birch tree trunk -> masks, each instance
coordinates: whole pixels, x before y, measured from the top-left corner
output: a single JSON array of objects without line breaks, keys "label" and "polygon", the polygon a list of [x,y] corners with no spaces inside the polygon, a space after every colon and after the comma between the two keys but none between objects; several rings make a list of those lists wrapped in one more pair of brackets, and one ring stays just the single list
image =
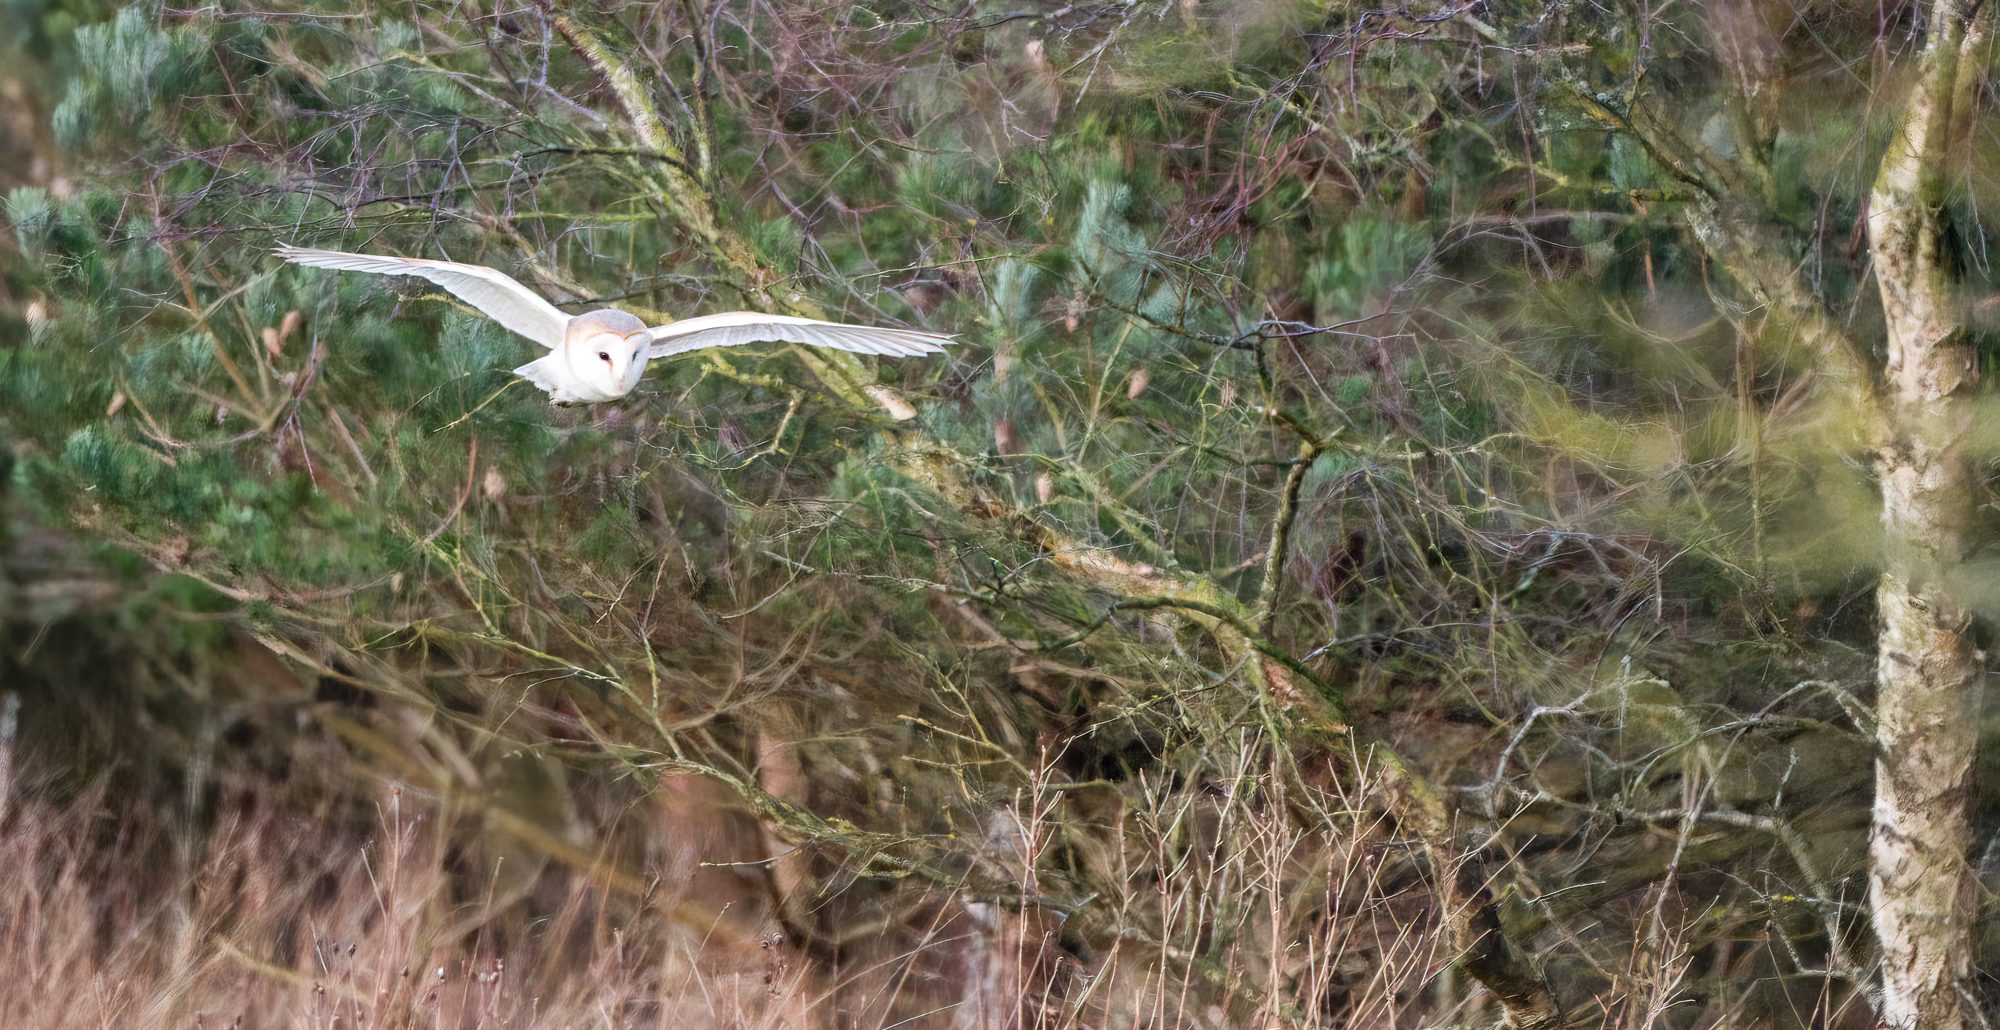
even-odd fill
[{"label": "birch tree trunk", "polygon": [[1972,893],[1969,814],[1983,681],[1982,657],[1968,637],[1970,617],[1953,584],[1966,551],[1978,484],[1967,452],[1970,413],[1964,401],[1978,374],[1955,304],[1941,246],[1947,153],[1966,125],[1986,18],[1978,0],[1941,0],[1935,6],[1914,84],[1872,189],[1867,225],[1886,320],[1887,361],[1883,383],[1884,440],[1876,457],[1883,502],[1885,563],[1879,587],[1877,782],[1870,850],[1871,912],[1882,956],[1882,1024],[1931,1030],[1961,1027],[1961,985],[1969,972]]}]

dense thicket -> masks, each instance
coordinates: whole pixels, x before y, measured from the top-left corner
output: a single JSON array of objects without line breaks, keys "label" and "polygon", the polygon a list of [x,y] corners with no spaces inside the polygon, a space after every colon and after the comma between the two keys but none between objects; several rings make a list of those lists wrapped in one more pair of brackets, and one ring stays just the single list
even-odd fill
[{"label": "dense thicket", "polygon": [[[1879,517],[1864,412],[1844,389],[1882,349],[1865,207],[1926,22],[1919,6],[1704,5],[970,4],[235,5],[189,9],[15,0],[14,89],[47,118],[17,127],[0,258],[0,428],[11,454],[0,599],[8,639],[0,837],[22,854],[20,896],[108,932],[54,956],[49,924],[14,913],[0,966],[96,970],[95,1018],[176,1021],[247,1005],[308,1020],[905,1026],[1556,1025],[1870,1025],[1875,953],[1867,902]],[[557,410],[508,374],[531,346],[423,286],[279,265],[277,242],[490,263],[577,311],[613,304],[660,318],[747,306],[960,333],[949,359],[882,363],[793,348],[706,352],[662,363],[625,404]],[[2000,170],[1980,107],[1946,175],[1944,252],[1981,363],[1993,309],[1985,221]],[[22,1020],[70,1019],[75,981],[46,974],[8,1009]],[[181,913],[161,954],[115,942],[140,911]],[[1993,607],[1976,550],[1953,575],[1975,616]],[[1978,795],[1973,871],[1990,878],[1991,796]]]}]

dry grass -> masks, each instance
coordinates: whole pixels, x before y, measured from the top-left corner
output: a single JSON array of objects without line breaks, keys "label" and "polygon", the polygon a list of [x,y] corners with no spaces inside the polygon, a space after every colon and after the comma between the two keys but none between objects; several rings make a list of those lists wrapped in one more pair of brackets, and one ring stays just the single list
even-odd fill
[{"label": "dry grass", "polygon": [[[883,926],[841,949],[810,954],[731,909],[757,909],[750,893],[725,898],[713,879],[697,893],[687,863],[662,860],[637,893],[556,864],[523,882],[482,861],[478,828],[401,785],[379,787],[373,826],[352,825],[338,805],[305,811],[237,776],[201,821],[103,788],[78,791],[10,782],[0,826],[0,977],[0,1024],[12,1027],[616,1027],[1411,1026],[1458,994],[1442,967],[1429,895],[1408,855],[1337,785],[1303,794],[1266,785],[1299,779],[1269,766],[1270,752],[1249,739],[1235,758],[1236,792],[1191,792],[1156,783],[1126,809],[1122,851],[1095,857],[1133,870],[1129,894],[1097,908],[1130,925],[1168,926],[1192,951],[1125,935],[1108,953],[1083,957],[1065,949],[1060,918],[1044,909],[1021,911],[937,889],[882,897]],[[1046,820],[1062,792],[1040,789],[1001,809],[989,831],[996,860],[1013,863],[1030,895],[1054,831]],[[1479,1008],[1475,991],[1456,1000],[1461,1013]]]},{"label": "dry grass", "polygon": [[0,860],[9,871],[0,914],[0,976],[15,986],[0,999],[0,1023],[21,1027],[186,1026],[405,1027],[600,1026],[795,1026],[811,1004],[795,967],[775,940],[763,956],[720,956],[621,898],[572,875],[555,895],[507,902],[496,897],[497,877],[476,878],[455,863],[450,833],[440,832],[435,807],[394,786],[385,791],[374,838],[356,839],[307,814],[241,800],[202,835],[164,838],[160,821],[136,820],[103,790],[67,799],[16,795],[0,836]]}]

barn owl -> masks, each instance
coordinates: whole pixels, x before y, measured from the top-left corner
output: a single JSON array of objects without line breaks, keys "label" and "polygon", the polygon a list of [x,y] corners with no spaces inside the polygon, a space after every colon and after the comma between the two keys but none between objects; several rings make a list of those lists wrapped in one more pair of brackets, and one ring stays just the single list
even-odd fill
[{"label": "barn owl", "polygon": [[864,327],[798,317],[749,312],[732,312],[700,316],[651,327],[631,313],[609,308],[571,316],[510,277],[492,268],[444,261],[347,253],[282,245],[274,253],[290,262],[329,269],[421,277],[439,286],[507,328],[551,352],[512,371],[544,391],[555,404],[600,403],[623,397],[635,389],[651,359],[707,348],[765,342],[785,342],[828,347],[857,353],[901,357],[941,352],[953,337],[906,329]]}]

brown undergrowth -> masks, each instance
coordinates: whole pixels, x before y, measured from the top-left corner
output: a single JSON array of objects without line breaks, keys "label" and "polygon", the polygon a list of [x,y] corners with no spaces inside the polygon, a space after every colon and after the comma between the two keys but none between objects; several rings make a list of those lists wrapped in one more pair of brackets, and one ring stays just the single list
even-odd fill
[{"label": "brown undergrowth", "polygon": [[[1127,852],[1102,857],[1140,870],[1175,852],[1176,874],[1132,882],[1118,909],[1150,909],[1148,923],[1206,927],[1199,955],[1129,939],[1089,958],[1067,949],[1059,919],[938,890],[896,900],[896,947],[885,952],[857,938],[850,953],[806,953],[766,918],[743,917],[763,904],[744,881],[664,847],[637,877],[613,878],[555,864],[519,878],[481,840],[480,828],[412,788],[380,784],[370,804],[287,805],[276,790],[231,773],[206,818],[148,818],[143,800],[103,784],[79,791],[12,775],[0,824],[0,948],[0,1024],[24,1027],[513,1027],[1046,1026],[1409,1025],[1437,994],[1438,928],[1409,860],[1414,847],[1393,841],[1337,787],[1290,801],[1322,810],[1332,821],[1311,831],[1249,785],[1260,770],[1245,764],[1242,795],[1199,796],[1160,783],[1128,814]],[[1053,789],[1007,807],[992,829],[994,849],[1020,862],[1027,891],[1049,839]],[[1240,761],[1262,760],[1246,739]]]}]

